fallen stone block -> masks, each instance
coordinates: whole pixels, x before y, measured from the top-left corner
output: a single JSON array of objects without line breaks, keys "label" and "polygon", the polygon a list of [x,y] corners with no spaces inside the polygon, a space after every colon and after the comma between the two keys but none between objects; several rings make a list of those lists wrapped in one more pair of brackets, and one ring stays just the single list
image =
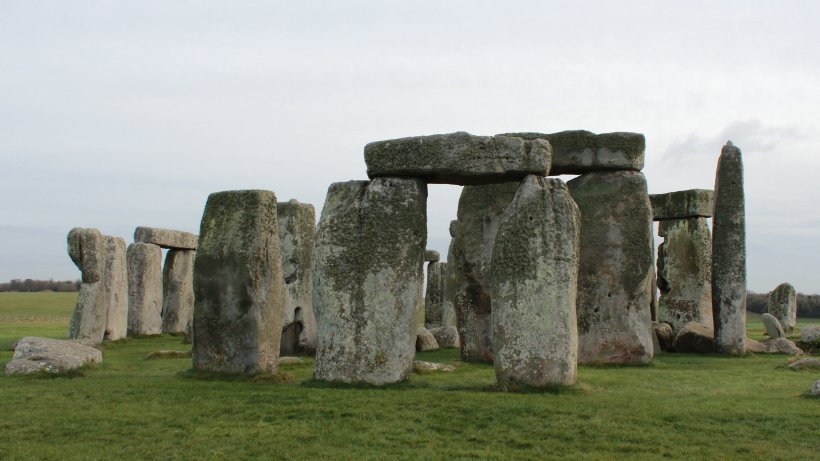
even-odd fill
[{"label": "fallen stone block", "polygon": [[801,358],[793,361],[786,366],[790,369],[799,370],[807,369],[812,370],[820,370],[820,358],[810,357],[805,358]]},{"label": "fallen stone block", "polygon": [[695,322],[690,322],[683,327],[675,337],[674,346],[675,351],[679,353],[714,353],[714,331],[703,325]]},{"label": "fallen stone block", "polygon": [[63,374],[88,364],[102,363],[103,355],[99,349],[77,342],[36,337],[25,337],[18,341],[12,360],[6,365],[5,374],[31,374],[41,372],[56,374]]},{"label": "fallen stone block", "polygon": [[436,339],[428,329],[424,328],[418,328],[417,332],[416,345],[416,351],[419,352],[434,351],[439,349],[438,343]]},{"label": "fallen stone block", "polygon": [[801,327],[801,342],[806,344],[815,345],[820,345],[820,326],[810,326],[806,327]]},{"label": "fallen stone block", "polygon": [[414,371],[418,373],[441,372],[452,372],[456,370],[455,366],[417,360],[413,362],[414,366]]},{"label": "fallen stone block", "polygon": [[458,332],[457,328],[453,326],[444,326],[438,327],[429,328],[430,333],[434,336],[439,347],[442,348],[459,348],[460,344]]}]

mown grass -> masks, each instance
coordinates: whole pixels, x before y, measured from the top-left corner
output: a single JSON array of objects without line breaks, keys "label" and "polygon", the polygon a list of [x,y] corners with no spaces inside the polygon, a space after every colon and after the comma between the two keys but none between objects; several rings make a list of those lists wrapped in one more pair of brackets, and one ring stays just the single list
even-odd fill
[{"label": "mown grass", "polygon": [[[455,373],[415,375],[406,383],[381,389],[333,386],[311,380],[313,361],[281,367],[279,379],[257,379],[192,373],[190,358],[145,359],[150,353],[160,350],[190,351],[179,337],[165,336],[118,341],[104,346],[104,363],[78,377],[49,379],[0,376],[0,459],[545,459],[817,459],[819,400],[805,396],[817,372],[785,370],[786,357],[753,355],[735,359],[709,355],[663,354],[648,367],[580,367],[577,387],[542,393],[495,393],[493,366],[461,363],[455,349],[418,354],[420,359],[458,365]],[[1,323],[0,335],[12,335],[8,323]],[[11,359],[11,352],[1,351],[0,365]],[[66,322],[57,337],[65,337]]]}]

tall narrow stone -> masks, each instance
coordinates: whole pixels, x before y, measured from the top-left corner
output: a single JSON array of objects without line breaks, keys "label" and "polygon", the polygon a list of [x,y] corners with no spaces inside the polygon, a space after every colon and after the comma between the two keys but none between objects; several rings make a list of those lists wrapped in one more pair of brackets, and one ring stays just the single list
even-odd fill
[{"label": "tall narrow stone", "polygon": [[558,179],[528,176],[522,182],[513,200],[502,215],[494,247],[491,266],[493,338],[495,371],[499,386],[503,389],[513,389],[520,386],[537,388],[575,384],[578,344],[576,316],[576,296],[579,254],[579,212],[564,183]]},{"label": "tall narrow stone", "polygon": [[315,211],[313,205],[292,200],[278,203],[278,221],[285,294],[285,303],[280,350],[281,355],[292,355],[298,353],[314,354],[317,346],[317,327],[313,304],[311,263],[316,227]]},{"label": "tall narrow stone", "polygon": [[657,267],[658,271],[657,284],[660,290],[660,296],[658,308],[658,321],[669,323],[676,334],[689,322],[696,322],[702,324],[711,330],[713,326],[711,288],[711,236],[705,217],[692,218],[664,220],[659,222],[659,235],[665,239],[658,249]]},{"label": "tall narrow stone", "polygon": [[73,339],[81,339],[96,343],[103,341],[106,325],[106,305],[104,276],[105,272],[106,249],[105,240],[101,233],[96,229],[90,228],[73,228],[67,235],[68,252],[69,256],[82,273],[82,282],[69,327],[69,337]]},{"label": "tall narrow stone", "polygon": [[105,264],[104,285],[106,308],[106,325],[104,339],[112,341],[126,337],[127,332],[128,306],[128,285],[126,255],[126,244],[124,239],[119,237],[103,236],[106,247]]},{"label": "tall narrow stone", "polygon": [[568,187],[580,210],[581,220],[580,260],[578,281],[577,308],[579,343],[579,363],[648,363],[653,357],[653,344],[650,308],[652,280],[654,273],[652,214],[643,173],[627,171],[611,172],[592,172],[569,181]]},{"label": "tall narrow stone", "polygon": [[167,252],[163,269],[163,295],[162,318],[162,332],[176,334],[184,333],[188,324],[193,318],[194,295],[193,286],[193,270],[196,251],[190,250],[171,249]]},{"label": "tall narrow stone", "polygon": [[447,262],[429,262],[427,266],[427,286],[425,298],[425,327],[432,328],[444,326],[444,288],[447,266]]},{"label": "tall narrow stone", "polygon": [[745,207],[742,158],[740,150],[729,141],[722,149],[718,163],[714,193],[714,201],[712,251],[712,298],[715,335],[714,340],[716,352],[731,355],[745,354],[746,300]]},{"label": "tall narrow stone", "polygon": [[156,335],[162,333],[162,309],[163,299],[162,256],[161,249],[158,245],[147,243],[138,242],[128,245],[126,255],[128,270],[128,302],[129,306],[127,331],[129,336],[144,335]]},{"label": "tall narrow stone", "polygon": [[775,317],[780,323],[786,333],[792,333],[796,325],[797,309],[796,289],[790,283],[782,283],[775,288],[768,296],[768,313]]},{"label": "tall narrow stone", "polygon": [[502,214],[512,200],[519,186],[519,181],[479,186],[467,186],[463,188],[459,202],[457,214],[458,219],[452,225],[454,236],[451,252],[454,257],[454,306],[461,343],[461,359],[469,361],[482,361],[489,362],[493,361],[492,334],[490,268],[494,242]]},{"label": "tall narrow stone", "polygon": [[261,190],[220,191],[209,195],[201,222],[197,254],[194,263],[194,288],[195,296],[193,330],[193,365],[195,369],[222,372],[252,374],[263,372],[273,373],[277,371],[284,304],[284,288],[278,231],[276,195],[272,192]]},{"label": "tall narrow stone", "polygon": [[318,227],[314,248],[313,265],[314,302],[319,328],[319,338],[314,375],[318,379],[327,381],[368,383],[378,385],[402,381],[412,372],[417,329],[416,311],[419,300],[426,240],[426,184],[420,180],[388,178],[378,178],[371,181],[354,181],[332,184],[329,189]]}]

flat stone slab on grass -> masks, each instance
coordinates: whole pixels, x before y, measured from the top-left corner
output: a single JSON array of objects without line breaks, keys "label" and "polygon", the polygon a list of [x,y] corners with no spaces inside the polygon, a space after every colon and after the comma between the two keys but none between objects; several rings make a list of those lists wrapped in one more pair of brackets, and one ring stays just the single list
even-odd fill
[{"label": "flat stone slab on grass", "polygon": [[196,250],[198,241],[198,235],[187,232],[168,229],[141,226],[136,228],[134,235],[134,241],[137,242],[151,243],[167,249]]},{"label": "flat stone slab on grass", "polygon": [[624,170],[641,171],[644,165],[645,139],[643,135],[638,133],[620,132],[597,134],[583,130],[571,130],[551,134],[537,133],[508,133],[500,136],[511,136],[520,137],[526,140],[535,140],[540,139],[548,141],[552,147],[552,164],[549,175],[573,174],[582,174],[594,171],[605,171]]},{"label": "flat stone slab on grass", "polygon": [[820,358],[810,357],[802,358],[792,361],[786,366],[791,369],[801,370],[803,369],[820,370]]},{"label": "flat stone slab on grass", "polygon": [[414,371],[418,373],[433,372],[452,372],[456,370],[456,366],[429,362],[417,360],[413,362],[414,367]]},{"label": "flat stone slab on grass", "polygon": [[365,146],[365,159],[367,166],[367,173],[370,178],[383,177],[412,177],[422,179],[429,183],[445,183],[461,185],[477,185],[518,180],[529,174],[544,176],[550,171],[551,151],[549,143],[543,140],[524,140],[520,138],[501,135],[495,136],[475,136],[465,132],[414,137],[372,142]]},{"label": "flat stone slab on grass", "polygon": [[671,219],[680,219],[700,217],[711,217],[713,213],[714,194],[712,190],[702,189],[692,189],[688,190],[659,194],[652,194],[649,196],[653,212],[653,218],[655,221]]},{"label": "flat stone slab on grass", "polygon": [[60,340],[36,337],[25,337],[18,341],[13,358],[6,366],[6,374],[32,374],[40,372],[59,374],[66,373],[87,364],[102,362],[103,356],[99,349],[74,341]]}]

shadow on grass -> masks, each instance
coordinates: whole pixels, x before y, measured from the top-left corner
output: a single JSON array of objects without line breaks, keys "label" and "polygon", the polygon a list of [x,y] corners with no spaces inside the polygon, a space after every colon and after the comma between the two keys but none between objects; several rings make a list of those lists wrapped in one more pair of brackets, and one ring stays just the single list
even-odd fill
[{"label": "shadow on grass", "polygon": [[294,383],[298,380],[290,373],[279,372],[275,374],[267,373],[260,373],[251,375],[247,375],[239,373],[228,373],[188,369],[178,373],[177,376],[186,379],[201,381],[230,382],[261,383],[270,383],[274,384],[289,383]]}]

